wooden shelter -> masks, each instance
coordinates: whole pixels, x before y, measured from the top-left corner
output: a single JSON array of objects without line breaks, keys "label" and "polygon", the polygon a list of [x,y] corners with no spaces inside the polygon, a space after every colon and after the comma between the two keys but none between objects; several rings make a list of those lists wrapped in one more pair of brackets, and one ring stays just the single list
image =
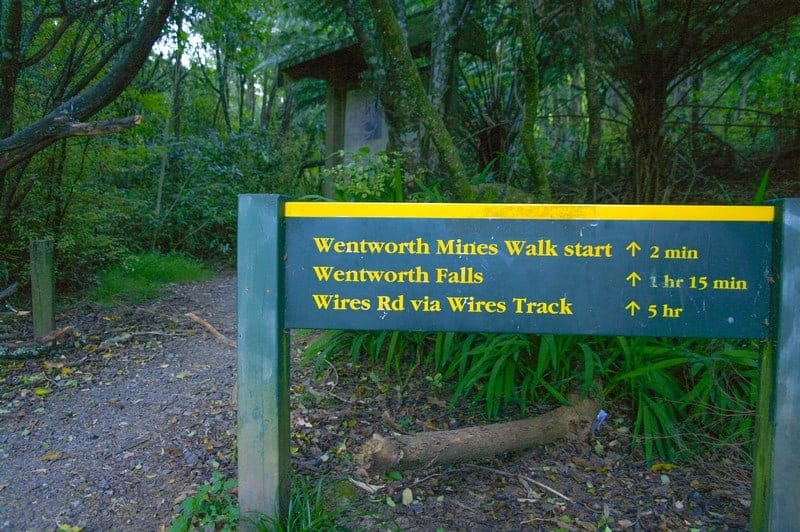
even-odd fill
[{"label": "wooden shelter", "polygon": [[[326,160],[331,161],[330,156],[341,150],[351,151],[367,146],[374,151],[385,150],[388,140],[388,127],[378,100],[372,91],[362,83],[362,73],[368,69],[361,47],[355,38],[348,38],[281,63],[280,68],[286,82],[306,78],[322,79],[327,82],[326,123]],[[414,57],[429,56],[434,25],[432,8],[410,16],[408,20],[408,43]],[[463,51],[485,57],[487,48],[485,35],[480,27],[470,19],[456,44],[457,51]],[[448,100],[450,109],[454,108],[453,93]]]}]

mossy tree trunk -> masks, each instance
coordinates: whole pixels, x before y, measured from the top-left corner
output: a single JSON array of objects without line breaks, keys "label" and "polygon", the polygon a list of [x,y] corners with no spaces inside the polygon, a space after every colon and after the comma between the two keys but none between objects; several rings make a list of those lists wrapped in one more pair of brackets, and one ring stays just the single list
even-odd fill
[{"label": "mossy tree trunk", "polygon": [[[386,54],[375,24],[368,9],[358,0],[347,0],[346,7],[348,18],[361,45],[369,71],[368,83],[381,102],[389,128],[388,150],[402,155],[404,168],[411,173],[416,172],[419,166],[421,149],[421,132],[419,123],[409,111],[409,96],[403,92],[404,88],[394,82],[395,77],[387,66]],[[403,30],[404,10],[400,5],[389,9],[395,15],[402,40],[406,32]],[[396,15],[394,9],[400,10],[400,16]],[[398,0],[392,0],[396,5]]]},{"label": "mossy tree trunk", "polygon": [[587,132],[586,149],[580,171],[578,191],[575,199],[579,202],[584,202],[588,199],[595,200],[594,190],[596,186],[597,176],[597,166],[599,162],[602,133],[602,119],[601,114],[605,97],[600,85],[600,68],[598,62],[596,47],[597,45],[592,14],[593,5],[591,1],[583,0],[578,3],[579,48],[583,65],[585,99],[587,119]]},{"label": "mossy tree trunk", "polygon": [[453,123],[457,120],[455,116],[446,117],[447,101],[454,89],[454,72],[456,53],[456,43],[459,33],[465,24],[472,7],[472,0],[438,0],[434,5],[434,33],[431,45],[431,76],[429,86],[429,96],[434,107],[439,113],[445,116],[445,120]]},{"label": "mossy tree trunk", "polygon": [[667,92],[665,83],[657,83],[650,86],[629,87],[632,100],[631,123],[628,132],[632,153],[633,177],[634,181],[633,196],[630,200],[636,203],[668,203],[671,188],[667,184],[663,165],[665,145],[664,122]]},{"label": "mossy tree trunk", "polygon": [[[368,34],[368,27],[354,28],[365,49],[365,53],[369,54],[368,46],[374,46],[374,58],[367,58],[374,79],[384,79],[379,96],[394,135],[395,146],[405,157],[420,157],[420,125],[424,128],[436,149],[442,169],[447,177],[447,188],[455,200],[470,201],[474,195],[465,174],[463,164],[452,137],[446,128],[442,117],[435,109],[429,100],[396,15],[389,0],[368,0],[372,34]],[[359,18],[355,13],[351,13],[351,20]],[[357,2],[349,0],[351,6]]]},{"label": "mossy tree trunk", "polygon": [[[438,0],[434,3],[433,12],[433,33],[431,45],[431,57],[430,78],[428,84],[428,95],[434,108],[443,118],[448,131],[453,135],[458,127],[458,116],[455,110],[456,77],[455,72],[457,57],[456,42],[471,10],[473,0]],[[432,147],[430,142],[426,142],[424,146],[424,153],[423,158],[427,168],[436,169],[440,167],[436,151]]]},{"label": "mossy tree trunk", "polygon": [[537,130],[536,123],[539,105],[539,80],[538,61],[536,53],[536,32],[534,20],[531,11],[531,3],[527,0],[515,0],[518,19],[518,31],[521,43],[522,63],[521,67],[524,90],[524,98],[522,118],[522,124],[520,132],[524,155],[531,175],[532,191],[537,202],[548,202],[552,201],[549,181],[543,169],[536,144]]}]

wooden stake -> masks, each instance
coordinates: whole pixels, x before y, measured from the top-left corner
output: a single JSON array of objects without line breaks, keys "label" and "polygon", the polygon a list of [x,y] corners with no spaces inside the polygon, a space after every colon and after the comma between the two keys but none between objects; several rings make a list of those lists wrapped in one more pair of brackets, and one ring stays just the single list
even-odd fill
[{"label": "wooden stake", "polygon": [[34,336],[37,340],[42,338],[55,329],[54,304],[55,278],[54,274],[53,239],[34,240],[30,244],[31,276],[32,303],[34,330]]}]

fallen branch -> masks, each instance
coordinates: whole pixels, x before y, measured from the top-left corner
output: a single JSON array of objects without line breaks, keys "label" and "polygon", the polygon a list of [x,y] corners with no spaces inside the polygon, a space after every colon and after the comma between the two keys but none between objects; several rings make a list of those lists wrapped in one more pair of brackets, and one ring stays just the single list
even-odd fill
[{"label": "fallen branch", "polygon": [[201,325],[216,338],[230,347],[236,348],[237,346],[235,341],[231,340],[221,333],[213,326],[205,320],[194,313],[190,312],[185,314],[185,316]]},{"label": "fallen branch", "polygon": [[100,343],[98,347],[100,349],[104,349],[109,347],[112,345],[118,345],[130,341],[135,336],[149,335],[154,336],[171,336],[171,334],[159,331],[137,331],[133,332],[127,332],[120,335],[109,338]]},{"label": "fallen branch", "polygon": [[10,304],[6,304],[5,307],[7,311],[0,314],[9,314],[16,317],[25,317],[31,315],[31,311],[24,311],[18,310],[11,306]]},{"label": "fallen branch", "polygon": [[362,447],[356,456],[357,463],[366,470],[375,473],[382,473],[394,469],[409,469],[434,466],[489,457],[499,453],[517,451],[546,444],[559,439],[568,438],[579,440],[585,438],[599,408],[598,402],[592,399],[573,400],[571,406],[563,406],[539,416],[515,421],[453,430],[425,432],[411,435],[394,434],[390,436],[375,434]]}]

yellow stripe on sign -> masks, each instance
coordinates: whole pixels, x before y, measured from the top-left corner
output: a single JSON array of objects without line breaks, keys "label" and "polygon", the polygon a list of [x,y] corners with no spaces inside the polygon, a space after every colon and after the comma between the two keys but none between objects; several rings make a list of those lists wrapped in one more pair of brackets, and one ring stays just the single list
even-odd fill
[{"label": "yellow stripe on sign", "polygon": [[709,221],[732,222],[774,222],[774,206],[702,206],[680,205],[585,205],[553,204],[464,204],[442,203],[361,203],[339,202],[286,202],[284,216],[302,218],[389,218],[480,219],[594,220],[647,221]]}]

